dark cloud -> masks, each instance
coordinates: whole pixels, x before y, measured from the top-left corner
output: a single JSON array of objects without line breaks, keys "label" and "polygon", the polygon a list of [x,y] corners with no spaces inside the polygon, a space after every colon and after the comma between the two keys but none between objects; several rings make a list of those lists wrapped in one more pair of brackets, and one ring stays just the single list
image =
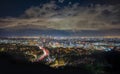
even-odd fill
[{"label": "dark cloud", "polygon": [[[59,10],[59,6],[53,1],[52,1],[49,3],[44,4],[43,6],[33,6],[26,10],[25,9],[25,13],[21,16],[23,18],[12,18],[8,20],[11,22],[7,23],[0,22],[0,24],[5,24],[5,25],[0,27],[4,28],[9,27],[13,27],[20,28],[16,26],[22,26],[22,28],[24,28],[23,26],[28,26],[29,23],[29,27],[36,28],[49,28],[62,30],[66,30],[70,29],[73,30],[90,29],[109,29],[120,28],[120,18],[119,20],[120,12],[120,8],[119,10],[120,5],[102,5],[98,4],[94,5],[91,4],[90,6],[81,6],[77,3],[74,4],[69,6],[65,6],[64,8],[60,9]],[[6,20],[7,22],[7,19],[4,19],[4,21]]]}]

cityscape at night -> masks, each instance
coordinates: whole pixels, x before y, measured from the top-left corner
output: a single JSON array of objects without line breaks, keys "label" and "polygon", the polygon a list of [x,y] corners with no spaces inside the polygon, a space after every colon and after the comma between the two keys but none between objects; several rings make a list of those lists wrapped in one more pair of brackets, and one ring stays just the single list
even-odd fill
[{"label": "cityscape at night", "polygon": [[120,74],[120,38],[120,2],[119,0],[19,0],[21,1],[13,0],[0,0],[0,11],[1,9],[0,16],[0,65],[1,73],[27,73],[43,73],[41,72],[48,73],[58,73],[62,74],[67,73],[92,74]]}]

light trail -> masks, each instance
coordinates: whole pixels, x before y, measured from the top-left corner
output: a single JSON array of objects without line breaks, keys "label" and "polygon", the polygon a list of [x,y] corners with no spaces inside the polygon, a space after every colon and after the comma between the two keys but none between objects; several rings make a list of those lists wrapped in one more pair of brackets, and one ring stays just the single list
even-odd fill
[{"label": "light trail", "polygon": [[46,49],[40,46],[38,46],[40,50],[41,49],[43,51],[43,55],[39,58],[38,57],[37,62],[41,61],[42,60],[46,57],[49,56],[49,50]]}]

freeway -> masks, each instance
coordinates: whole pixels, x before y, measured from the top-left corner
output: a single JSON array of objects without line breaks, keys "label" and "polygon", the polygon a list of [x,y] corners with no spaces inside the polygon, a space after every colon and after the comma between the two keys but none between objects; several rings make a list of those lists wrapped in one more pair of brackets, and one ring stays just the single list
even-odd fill
[{"label": "freeway", "polygon": [[49,50],[46,49],[40,46],[38,46],[40,50],[41,49],[43,51],[43,55],[40,55],[42,56],[38,58],[37,61],[41,61],[42,60],[46,57],[49,56]]}]

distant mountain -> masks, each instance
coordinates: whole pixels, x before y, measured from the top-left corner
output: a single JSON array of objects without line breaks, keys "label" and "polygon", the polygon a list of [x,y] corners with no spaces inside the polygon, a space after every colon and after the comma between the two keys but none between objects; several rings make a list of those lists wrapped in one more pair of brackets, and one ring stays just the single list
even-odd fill
[{"label": "distant mountain", "polygon": [[108,36],[106,35],[113,36],[120,36],[120,30],[119,29],[105,30],[78,30],[74,31],[70,30],[63,30],[49,29],[36,29],[28,28],[26,29],[0,29],[0,37],[2,37],[6,36],[4,37],[8,36],[6,37],[11,36],[39,36],[43,35],[54,36]]},{"label": "distant mountain", "polygon": [[45,30],[47,29],[32,29],[28,28],[30,29],[0,29],[0,36],[37,36],[44,35],[57,36],[69,36],[71,33],[67,31],[61,30],[49,29]]}]

